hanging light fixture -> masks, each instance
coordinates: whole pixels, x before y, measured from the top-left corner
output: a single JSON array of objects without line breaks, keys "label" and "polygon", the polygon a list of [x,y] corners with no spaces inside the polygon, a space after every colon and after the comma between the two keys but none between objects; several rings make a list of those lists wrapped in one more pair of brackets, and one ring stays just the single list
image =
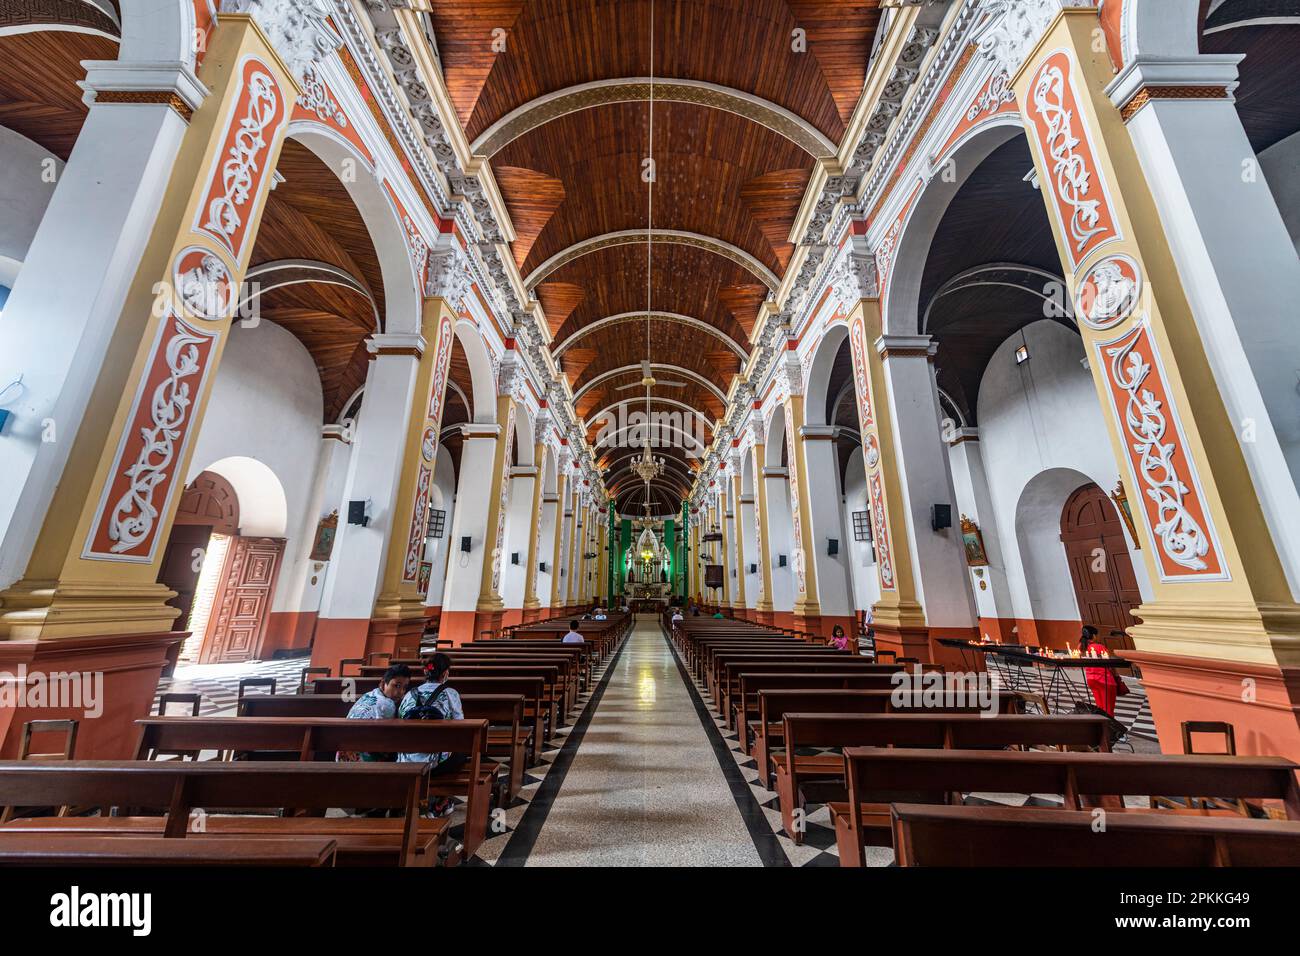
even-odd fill
[{"label": "hanging light fixture", "polygon": [[666,463],[663,457],[655,457],[650,453],[649,426],[651,419],[651,388],[655,383],[651,370],[651,326],[653,310],[652,296],[653,210],[653,191],[657,173],[654,157],[654,4],[651,0],[650,11],[649,131],[649,161],[647,231],[646,357],[642,364],[643,375],[642,383],[645,388],[646,414],[647,427],[641,456],[631,466],[632,470],[645,483],[645,511],[648,519],[650,507],[650,483],[664,474]]}]

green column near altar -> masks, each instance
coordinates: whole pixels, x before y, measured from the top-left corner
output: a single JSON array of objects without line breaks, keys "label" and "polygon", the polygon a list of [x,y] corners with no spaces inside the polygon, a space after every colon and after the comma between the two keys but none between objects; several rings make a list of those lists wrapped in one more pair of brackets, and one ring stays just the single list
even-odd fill
[{"label": "green column near altar", "polygon": [[677,592],[677,577],[680,564],[677,559],[676,544],[676,522],[672,519],[667,519],[664,523],[663,542],[668,555],[668,565],[666,569],[670,593],[675,596]]},{"label": "green column near altar", "polygon": [[617,522],[614,505],[612,501],[608,504],[608,533],[606,537],[607,557],[606,594],[606,607],[614,606],[617,592],[622,589],[616,585],[616,581],[621,583],[617,565],[619,552],[616,542]]},{"label": "green column near altar", "polygon": [[628,553],[631,547],[632,535],[632,523],[630,519],[621,519],[618,542],[619,542],[617,554],[618,558],[617,580],[620,590],[625,589],[628,573]]},{"label": "green column near altar", "polygon": [[687,602],[691,593],[690,568],[691,564],[689,503],[683,500],[681,508],[681,522],[682,526],[681,537],[681,547],[682,555],[680,563],[681,573],[681,585],[680,598],[683,603]]}]

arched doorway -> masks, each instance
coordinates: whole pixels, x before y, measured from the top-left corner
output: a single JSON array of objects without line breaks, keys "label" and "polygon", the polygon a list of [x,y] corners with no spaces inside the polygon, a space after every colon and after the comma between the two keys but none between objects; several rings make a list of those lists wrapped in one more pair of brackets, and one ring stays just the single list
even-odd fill
[{"label": "arched doorway", "polygon": [[183,494],[157,580],[178,593],[169,603],[180,610],[175,627],[192,631],[190,636],[178,649],[163,676],[170,676],[177,663],[235,663],[259,657],[285,546],[285,538],[241,534],[240,498],[231,480],[215,471],[205,470],[195,477]]},{"label": "arched doorway", "polygon": [[1142,601],[1120,519],[1114,506],[1100,487],[1090,482],[1076,489],[1067,499],[1061,514],[1061,536],[1082,621],[1098,628],[1104,641],[1114,650],[1128,648],[1132,644],[1127,638],[1109,637],[1111,631],[1125,630],[1136,623],[1131,612]]}]

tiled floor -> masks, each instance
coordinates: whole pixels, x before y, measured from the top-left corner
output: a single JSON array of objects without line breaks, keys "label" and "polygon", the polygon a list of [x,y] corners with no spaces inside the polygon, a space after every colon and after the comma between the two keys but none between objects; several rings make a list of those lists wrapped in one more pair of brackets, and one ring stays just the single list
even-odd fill
[{"label": "tiled floor", "polygon": [[[680,663],[655,617],[645,614],[606,667],[598,670],[573,719],[543,751],[541,765],[526,769],[523,787],[511,806],[495,814],[487,838],[470,865],[506,866],[681,865],[746,866],[838,866],[834,833],[826,806],[808,805],[803,843],[797,846],[782,829],[776,794],[759,783],[754,761],[741,753],[736,735],[727,731],[699,686]],[[233,715],[241,677],[275,677],[278,693],[295,693],[306,659],[228,665],[190,666],[160,684],[159,692],[200,692],[202,716]],[[1135,694],[1120,699],[1118,718],[1136,732],[1150,732],[1150,713],[1139,683],[1128,681]],[[1021,795],[978,794],[977,802],[1025,804]],[[868,848],[868,865],[888,865],[893,861],[890,849]],[[1155,751],[1153,741],[1131,736],[1135,750]],[[460,836],[463,811],[456,811],[451,833]],[[1054,798],[1031,797],[1027,802],[1052,803]]]}]

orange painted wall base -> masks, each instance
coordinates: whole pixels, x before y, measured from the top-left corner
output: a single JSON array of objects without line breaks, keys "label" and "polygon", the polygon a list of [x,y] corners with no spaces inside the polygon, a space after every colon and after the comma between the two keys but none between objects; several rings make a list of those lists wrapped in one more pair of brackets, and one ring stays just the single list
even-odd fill
[{"label": "orange painted wall base", "polygon": [[339,661],[346,659],[365,658],[371,622],[369,618],[357,619],[339,619],[319,618],[316,623],[311,655],[311,667],[329,667],[332,675],[338,676]]},{"label": "orange painted wall base", "polygon": [[269,614],[261,651],[261,657],[268,660],[276,651],[306,648],[311,642],[318,615],[316,611],[288,611]]},{"label": "orange painted wall base", "polygon": [[852,639],[856,633],[856,619],[852,616],[830,615],[821,615],[819,627],[815,632],[824,638],[829,638],[835,626],[840,626],[846,636]]},{"label": "orange painted wall base", "polygon": [[477,637],[474,627],[476,611],[455,611],[443,610],[441,615],[439,629],[439,640],[451,640],[455,647],[473,640]]},{"label": "orange painted wall base", "polygon": [[421,639],[428,619],[421,614],[415,617],[396,619],[371,619],[365,654],[380,653],[388,653],[394,657],[408,659],[418,657]]},{"label": "orange painted wall base", "polygon": [[[77,719],[79,723],[74,756],[78,759],[132,759],[136,742],[134,722],[150,714],[158,682],[170,650],[188,636],[188,632],[167,632],[150,634],[98,636],[40,641],[0,641],[0,678],[9,684],[3,689],[5,706],[0,706],[0,759],[17,759],[24,724],[30,720]],[[57,673],[79,675],[80,690],[72,682],[47,683],[40,675]],[[52,736],[33,738],[33,748],[37,753],[53,750]],[[37,696],[38,688],[57,693],[55,698]],[[25,668],[25,687],[16,681]],[[71,704],[76,706],[48,706],[50,702]]]},{"label": "orange painted wall base", "polygon": [[774,622],[774,612],[770,611],[754,610],[751,620],[755,623],[764,626],[771,626]]},{"label": "orange painted wall base", "polygon": [[794,629],[821,636],[823,627],[823,619],[821,615],[806,615],[792,614],[791,617],[792,622],[790,626]]},{"label": "orange painted wall base", "polygon": [[795,619],[793,611],[773,611],[772,614],[771,624],[777,627],[791,629],[795,627]]},{"label": "orange painted wall base", "polygon": [[1283,756],[1300,763],[1300,669],[1133,650],[1121,654],[1141,667],[1143,684],[1147,692],[1163,753],[1182,753],[1181,725],[1184,720],[1226,721],[1234,726],[1237,750],[1239,754]]},{"label": "orange painted wall base", "polygon": [[979,633],[976,628],[946,627],[930,627],[928,630],[930,661],[942,665],[949,671],[964,671],[969,669],[971,660],[975,658],[977,669],[982,669],[982,656],[969,651],[964,660],[960,650],[942,645],[938,640],[954,638],[964,640],[978,639]]},{"label": "orange painted wall base", "polygon": [[911,657],[923,662],[930,662],[929,630],[924,627],[911,627],[899,628],[882,625],[878,622],[873,625],[877,651],[886,650],[894,652],[897,657]]}]

